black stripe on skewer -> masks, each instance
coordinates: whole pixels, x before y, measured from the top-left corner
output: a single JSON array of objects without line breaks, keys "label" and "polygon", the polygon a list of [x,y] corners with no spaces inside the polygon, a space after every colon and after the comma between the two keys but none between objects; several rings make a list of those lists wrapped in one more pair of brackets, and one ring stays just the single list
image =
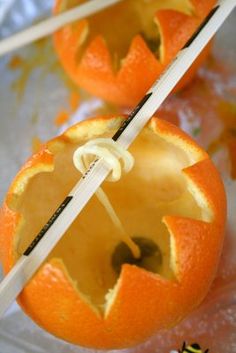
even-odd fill
[{"label": "black stripe on skewer", "polygon": [[150,97],[152,94],[152,92],[146,94],[143,98],[135,108],[129,115],[127,119],[125,119],[118,130],[112,138],[115,142],[116,141],[126,128],[133,119],[137,114],[146,102]]},{"label": "black stripe on skewer", "polygon": [[201,31],[206,25],[213,16],[220,6],[219,4],[218,6],[214,7],[210,12],[205,19],[194,33],[186,43],[182,49],[184,49],[190,46],[191,44],[195,39]]},{"label": "black stripe on skewer", "polygon": [[63,211],[69,203],[72,200],[73,196],[69,196],[65,198],[65,199],[57,209],[54,214],[53,214],[49,220],[44,226],[29,246],[25,251],[23,255],[28,256],[39,242],[55,221]]}]

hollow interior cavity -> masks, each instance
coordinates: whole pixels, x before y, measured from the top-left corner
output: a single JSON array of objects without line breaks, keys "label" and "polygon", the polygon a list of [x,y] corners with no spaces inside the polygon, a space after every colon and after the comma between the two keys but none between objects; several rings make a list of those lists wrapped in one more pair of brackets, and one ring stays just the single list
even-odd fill
[{"label": "hollow interior cavity", "polygon": [[[120,64],[120,60],[126,56],[133,38],[138,34],[142,35],[147,44],[153,53],[158,57],[159,55],[160,35],[159,30],[155,22],[155,14],[158,9],[172,9],[183,12],[187,14],[191,14],[193,10],[189,0],[168,0],[164,1],[160,0],[125,0],[89,17],[88,22],[88,30],[86,31],[87,35],[84,39],[82,48],[78,48],[78,57],[82,56],[80,50],[85,48],[97,35],[101,35],[104,38],[112,56],[114,68],[118,69]],[[84,3],[87,1],[71,0],[62,0],[61,10],[74,7],[80,3]]]},{"label": "hollow interior cavity", "polygon": [[[145,129],[131,146],[130,151],[135,159],[134,169],[115,183],[105,182],[103,188],[110,200],[127,233],[132,237],[138,237],[145,238],[156,244],[161,253],[161,267],[159,263],[156,272],[167,279],[174,279],[174,274],[170,265],[170,236],[162,220],[163,215],[176,215],[201,219],[201,210],[188,190],[185,178],[181,171],[190,164],[187,154],[175,146],[165,141],[148,129]],[[105,301],[105,296],[116,283],[119,275],[112,266],[112,257],[116,248],[121,242],[119,232],[97,198],[94,195],[90,201],[64,235],[49,257],[62,259],[71,277],[77,284],[78,290],[90,300],[96,308],[102,308]],[[75,143],[68,143],[63,149],[55,154],[55,168],[53,172],[41,173],[31,179],[18,207],[19,212],[23,215],[24,223],[20,230],[17,252],[20,256],[38,233],[80,178],[80,174],[75,168],[72,161],[73,153],[79,144]]]}]

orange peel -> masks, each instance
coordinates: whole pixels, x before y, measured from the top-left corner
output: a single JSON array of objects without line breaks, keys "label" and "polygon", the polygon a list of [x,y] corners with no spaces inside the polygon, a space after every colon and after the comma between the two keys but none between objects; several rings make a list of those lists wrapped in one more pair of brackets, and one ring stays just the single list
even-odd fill
[{"label": "orange peel", "polygon": [[[138,102],[177,54],[210,11],[216,2],[215,0],[206,1],[202,0],[194,1],[186,0],[151,1],[148,6],[143,0],[126,0],[103,12],[92,16],[79,22],[68,25],[54,35],[55,48],[61,63],[66,72],[75,83],[90,93],[103,99],[124,106],[135,106]],[[210,51],[211,45],[210,43],[201,53],[176,87],[175,91],[185,86],[191,81],[200,65],[204,62]],[[67,0],[56,0],[54,13],[58,13],[79,3],[79,1]]]},{"label": "orange peel", "polygon": [[[124,262],[120,275],[112,269],[111,258],[119,242],[119,233],[95,196],[88,204],[67,231],[61,240],[20,294],[18,301],[22,308],[36,323],[56,336],[73,343],[92,348],[114,349],[136,345],[162,329],[174,326],[200,304],[207,293],[215,276],[223,244],[226,215],[226,203],[224,187],[216,169],[206,153],[187,135],[178,128],[163,120],[152,118],[132,145],[130,151],[136,160],[132,170],[116,183],[104,183],[103,187],[128,234],[147,238],[158,246],[162,255],[162,262],[159,268],[150,270]],[[9,271],[20,256],[60,203],[70,191],[79,178],[79,174],[72,162],[73,151],[91,138],[112,136],[123,120],[122,117],[104,116],[85,121],[70,128],[60,136],[46,143],[37,154],[31,157],[15,178],[7,194],[0,216],[0,248],[5,274]]]}]

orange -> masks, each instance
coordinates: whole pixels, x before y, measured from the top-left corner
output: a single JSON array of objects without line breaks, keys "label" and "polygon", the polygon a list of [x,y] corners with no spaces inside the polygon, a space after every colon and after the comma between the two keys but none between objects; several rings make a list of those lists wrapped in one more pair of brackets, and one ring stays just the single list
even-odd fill
[{"label": "orange", "polygon": [[[134,107],[184,45],[215,4],[215,0],[169,0],[165,1],[155,0],[149,0],[147,5],[146,0],[127,0],[88,18],[66,26],[54,35],[55,47],[62,65],[67,73],[76,84],[96,96],[119,105]],[[185,75],[175,89],[179,89],[189,83],[196,71],[208,55],[211,47],[210,43],[202,52]],[[81,3],[79,0],[56,0],[54,13],[58,13]]]},{"label": "orange", "polygon": [[[174,326],[200,304],[208,291],[215,275],[222,247],[226,214],[226,204],[224,188],[218,172],[206,153],[188,136],[175,126],[163,120],[152,118],[129,149],[136,161],[133,169],[116,183],[105,182],[103,186],[126,231],[139,244],[142,254],[140,262],[135,263],[132,258],[125,259],[127,252],[120,240],[120,236],[104,209],[95,196],[90,201],[19,296],[18,301],[22,308],[36,323],[56,336],[73,343],[88,347],[109,349],[133,346],[146,339],[161,329]],[[73,153],[77,147],[92,138],[100,136],[112,136],[122,122],[123,117],[103,116],[82,122],[70,128],[62,135],[46,143],[41,150],[30,158],[16,176],[7,194],[1,211],[0,228],[0,247],[5,273],[7,273],[81,176],[72,163]]]}]

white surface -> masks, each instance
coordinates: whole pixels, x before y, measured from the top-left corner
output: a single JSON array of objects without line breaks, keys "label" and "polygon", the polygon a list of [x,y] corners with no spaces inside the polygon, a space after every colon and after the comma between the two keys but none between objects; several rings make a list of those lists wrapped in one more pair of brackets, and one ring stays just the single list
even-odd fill
[{"label": "white surface", "polygon": [[[54,63],[57,59],[53,53],[50,40],[47,44],[51,55],[47,60],[47,64],[42,63],[29,77],[26,85],[25,94],[21,97],[12,87],[19,73],[15,71],[8,70],[7,66],[10,56],[0,59],[0,104],[1,110],[0,141],[0,198],[2,199],[13,177],[26,158],[31,154],[31,140],[35,135],[46,140],[63,130],[70,124],[89,116],[101,105],[100,100],[92,99],[82,104],[77,112],[66,125],[58,129],[51,121],[62,106],[67,107],[68,101],[67,92],[59,74],[60,68],[55,72],[51,72],[48,68],[50,62]],[[168,333],[161,334],[137,348],[130,350],[130,352],[141,353],[166,353],[173,349],[179,349],[184,339],[200,341],[204,348],[210,347],[212,353],[236,353],[236,316],[235,291],[232,287],[218,302],[204,309],[203,313],[197,314],[187,320]],[[68,344],[55,338],[42,330],[20,311],[15,303],[10,309],[4,319],[0,321],[0,353],[32,353],[39,352],[62,353],[80,353],[89,351]],[[215,48],[215,52],[217,56],[232,64],[236,62],[235,43],[236,27],[236,13],[233,13],[218,34]],[[0,35],[5,36],[31,22],[32,18],[28,15],[27,7],[23,7],[24,21],[14,21],[12,13],[8,13],[7,20],[0,28]],[[236,87],[236,74],[227,82],[221,82],[219,77],[213,77],[217,90],[224,96],[228,95],[227,91],[229,86]],[[231,228],[236,230],[231,218],[235,219],[235,204],[236,196],[235,185],[227,182],[230,199],[230,220]],[[32,8],[42,9],[42,15],[48,11],[49,1],[16,0],[16,3],[32,4]],[[24,57],[29,57],[38,51],[33,46],[16,52]],[[236,256],[234,254],[236,247],[232,247],[232,254],[224,271],[228,273],[234,264]],[[187,104],[183,101],[181,112],[185,114],[185,122],[191,116],[192,112]],[[203,69],[203,76],[211,74],[209,70]],[[34,121],[35,111],[38,117],[36,122]],[[235,240],[235,234],[231,235]],[[181,96],[176,98],[181,100]]]}]

